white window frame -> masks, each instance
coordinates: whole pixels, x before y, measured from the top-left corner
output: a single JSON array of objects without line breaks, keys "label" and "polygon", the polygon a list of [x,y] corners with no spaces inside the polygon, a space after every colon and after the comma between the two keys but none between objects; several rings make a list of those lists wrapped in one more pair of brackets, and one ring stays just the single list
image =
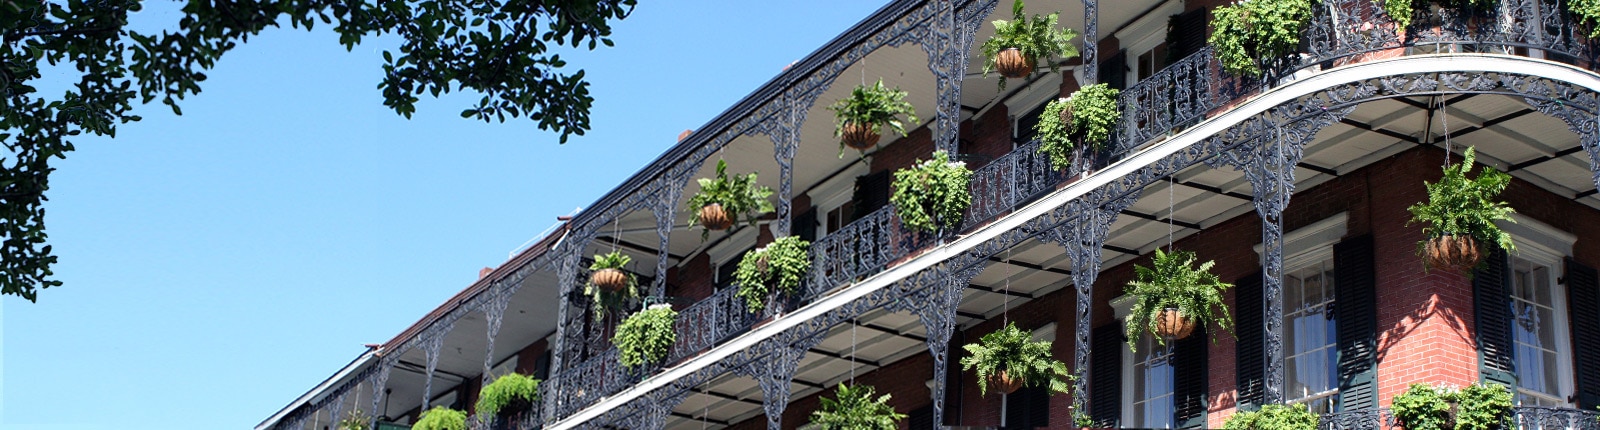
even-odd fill
[{"label": "white window frame", "polygon": [[[1121,352],[1121,373],[1122,395],[1121,404],[1124,405],[1120,419],[1122,423],[1134,423],[1141,411],[1134,407],[1139,401],[1135,396],[1135,366],[1136,354],[1128,348],[1122,348],[1118,345]],[[1128,316],[1130,316],[1134,300],[1133,296],[1123,295],[1113,299],[1110,303],[1113,308],[1115,317],[1122,325],[1125,333]],[[1175,393],[1169,393],[1168,397],[1174,401],[1171,407],[1176,409]],[[1174,427],[1181,424],[1175,421],[1171,423]],[[1166,347],[1171,348],[1170,342]],[[1169,387],[1173,385],[1169,380]]]},{"label": "white window frame", "polygon": [[818,239],[835,231],[827,229],[827,219],[828,213],[837,209],[850,202],[854,196],[854,184],[857,177],[870,173],[870,167],[861,162],[855,162],[846,170],[838,173],[807,193],[812,196],[811,206],[817,209],[816,213],[818,226],[817,233]]},{"label": "white window frame", "polygon": [[[1566,284],[1556,281],[1565,273],[1564,258],[1571,255],[1576,236],[1524,215],[1513,213],[1511,218],[1516,223],[1496,222],[1497,226],[1511,235],[1516,249],[1510,258],[1519,258],[1548,267],[1553,272],[1549,274],[1557,351],[1558,399],[1561,405],[1571,407],[1575,391],[1570,328],[1568,317]],[[1516,300],[1508,295],[1507,301]]]},{"label": "white window frame", "polygon": [[[1138,61],[1140,56],[1147,53],[1166,41],[1166,28],[1170,16],[1182,13],[1184,9],[1182,0],[1168,0],[1114,34],[1120,40],[1131,41],[1123,46],[1127,52],[1126,59],[1126,82],[1130,87],[1138,82]],[[1151,75],[1160,71],[1154,69]]]}]

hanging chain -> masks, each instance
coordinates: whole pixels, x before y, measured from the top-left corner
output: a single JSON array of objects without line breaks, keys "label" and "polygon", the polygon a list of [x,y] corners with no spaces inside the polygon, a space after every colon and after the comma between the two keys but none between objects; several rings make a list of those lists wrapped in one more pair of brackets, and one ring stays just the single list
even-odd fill
[{"label": "hanging chain", "polygon": [[1009,312],[1010,290],[1009,288],[1011,280],[1012,256],[1012,249],[1008,247],[1005,262],[1006,269],[1005,273],[1003,301],[1002,313],[1003,319],[1003,325],[1009,324],[1008,314]]},{"label": "hanging chain", "polygon": [[1175,207],[1173,194],[1175,185],[1175,179],[1176,171],[1173,174],[1168,176],[1169,182],[1168,192],[1169,202],[1169,211],[1167,215],[1168,221],[1168,248],[1167,252],[1172,252],[1174,244],[1173,238],[1174,230],[1173,225],[1174,221]]},{"label": "hanging chain", "polygon": [[852,318],[851,325],[851,335],[852,339],[851,343],[850,364],[850,384],[853,388],[855,384],[857,349],[857,338],[856,331],[859,320],[856,318]]},{"label": "hanging chain", "polygon": [[1444,167],[1448,169],[1450,162],[1450,158],[1452,151],[1450,136],[1450,132],[1448,126],[1448,103],[1444,96],[1439,96],[1442,109],[1441,121],[1443,125],[1444,138],[1445,144]]}]

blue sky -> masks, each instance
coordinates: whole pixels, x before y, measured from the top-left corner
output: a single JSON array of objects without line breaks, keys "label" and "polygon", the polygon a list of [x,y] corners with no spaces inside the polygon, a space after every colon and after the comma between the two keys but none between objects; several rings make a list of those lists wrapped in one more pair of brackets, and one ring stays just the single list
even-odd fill
[{"label": "blue sky", "polygon": [[[475,279],[479,268],[498,265],[515,248],[556,222],[555,218],[591,202],[670,146],[681,131],[697,127],[883,4],[869,1],[728,1],[646,1],[614,30],[618,47],[569,55],[572,66],[586,68],[596,100],[590,133],[563,145],[529,121],[490,125],[458,117],[473,97],[459,95],[423,102],[412,121],[383,108],[378,90],[382,49],[393,43],[379,38],[346,53],[331,31],[270,30],[227,55],[178,117],[159,104],[139,108],[145,121],[123,126],[116,139],[82,138],[66,160],[57,161],[46,208],[50,240],[61,260],[54,270],[65,286],[43,290],[36,304],[11,296],[1,297],[0,429],[214,429],[251,427],[362,352],[362,344],[383,342]],[[157,2],[133,18],[136,27],[175,23],[177,3]]]}]

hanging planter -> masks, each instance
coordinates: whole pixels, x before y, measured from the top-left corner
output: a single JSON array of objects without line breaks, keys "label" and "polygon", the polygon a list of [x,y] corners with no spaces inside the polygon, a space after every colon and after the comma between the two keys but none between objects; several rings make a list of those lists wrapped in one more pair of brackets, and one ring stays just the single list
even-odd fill
[{"label": "hanging planter", "polygon": [[718,160],[715,177],[697,179],[701,189],[687,202],[691,212],[690,224],[703,226],[702,240],[707,239],[711,230],[727,230],[743,216],[750,226],[755,226],[758,217],[774,210],[772,203],[766,199],[772,194],[771,188],[757,185],[757,174],[753,172],[745,175],[737,175],[730,177],[726,174],[726,161]]},{"label": "hanging planter", "polygon": [[625,310],[638,297],[636,277],[622,269],[631,262],[631,257],[616,251],[605,254],[598,254],[593,257],[594,262],[589,268],[591,272],[588,283],[585,287],[585,293],[596,305],[594,315],[595,320],[603,320],[608,311]]},{"label": "hanging planter", "polygon": [[1127,343],[1134,351],[1143,333],[1155,334],[1158,344],[1165,345],[1167,341],[1188,337],[1198,326],[1214,324],[1225,330],[1231,330],[1232,323],[1222,293],[1233,285],[1221,281],[1210,270],[1214,263],[1210,261],[1194,266],[1197,258],[1193,252],[1183,251],[1166,252],[1157,247],[1150,267],[1135,264],[1135,279],[1127,284],[1125,291],[1134,301],[1126,326]]},{"label": "hanging planter", "polygon": [[810,242],[805,241],[796,236],[786,236],[775,240],[766,246],[747,252],[735,269],[734,280],[739,289],[735,294],[745,301],[747,311],[754,313],[764,310],[769,297],[774,289],[786,293],[792,293],[799,289],[801,281],[810,270],[811,266],[809,251]]},{"label": "hanging planter", "polygon": [[945,151],[936,151],[931,159],[919,162],[914,166],[898,170],[894,173],[893,186],[894,190],[890,200],[903,225],[910,229],[928,232],[937,231],[941,228],[950,229],[960,226],[965,210],[971,205],[970,183],[973,173],[966,168],[964,163],[951,161]]},{"label": "hanging planter", "polygon": [[612,340],[618,351],[619,362],[626,367],[633,368],[659,363],[665,358],[676,339],[674,325],[678,313],[666,304],[657,304],[628,317],[618,325]]},{"label": "hanging planter", "polygon": [[414,430],[467,430],[466,413],[462,411],[448,408],[443,406],[436,406],[431,409],[422,413],[420,417],[417,421],[411,428]]},{"label": "hanging planter", "polygon": [[1065,364],[1051,356],[1051,341],[1034,341],[1031,334],[1018,328],[1014,322],[1008,322],[1005,327],[983,336],[979,343],[964,345],[969,355],[959,360],[964,370],[976,370],[982,396],[991,388],[1009,394],[1022,386],[1046,386],[1051,393],[1066,393],[1069,389],[1069,382],[1077,378],[1069,373]]},{"label": "hanging planter", "polygon": [[492,382],[481,388],[475,411],[480,416],[498,416],[502,418],[508,418],[515,414],[530,411],[539,399],[538,392],[539,380],[522,374],[512,373],[497,378]]},{"label": "hanging planter", "polygon": [[1036,15],[1029,19],[1024,13],[1024,1],[1018,0],[1013,5],[1014,20],[994,20],[995,34],[982,44],[983,54],[986,58],[984,69],[985,77],[992,71],[999,72],[1002,76],[999,82],[999,88],[1004,91],[1007,78],[1018,79],[1026,77],[1034,71],[1039,61],[1045,62],[1052,71],[1059,71],[1057,57],[1068,59],[1078,55],[1077,49],[1070,41],[1078,36],[1072,29],[1056,29],[1060,12],[1043,15]]},{"label": "hanging planter", "polygon": [[821,397],[820,408],[811,415],[811,424],[822,430],[896,430],[900,421],[905,419],[907,415],[896,412],[887,402],[891,399],[890,393],[874,399],[875,391],[871,385],[848,385],[840,383],[835,393],[835,398]]},{"label": "hanging planter", "polygon": [[1422,229],[1428,238],[1418,243],[1418,250],[1428,268],[1441,268],[1454,271],[1466,271],[1478,265],[1489,246],[1495,246],[1507,251],[1515,250],[1510,235],[1496,226],[1495,221],[1515,222],[1509,216],[1516,211],[1498,198],[1510,182],[1510,175],[1494,169],[1485,169],[1474,179],[1466,178],[1475,162],[1475,148],[1469,147],[1463,152],[1463,163],[1447,165],[1438,183],[1425,183],[1429,200],[1407,208],[1414,215],[1407,225],[1419,222],[1427,225]]},{"label": "hanging planter", "polygon": [[909,94],[898,88],[887,88],[881,78],[873,85],[861,85],[853,89],[850,96],[835,103],[828,108],[835,112],[837,123],[835,136],[840,138],[840,157],[846,147],[863,151],[878,143],[881,137],[880,127],[887,127],[903,136],[908,135],[904,125],[919,123],[914,106],[903,99]]}]

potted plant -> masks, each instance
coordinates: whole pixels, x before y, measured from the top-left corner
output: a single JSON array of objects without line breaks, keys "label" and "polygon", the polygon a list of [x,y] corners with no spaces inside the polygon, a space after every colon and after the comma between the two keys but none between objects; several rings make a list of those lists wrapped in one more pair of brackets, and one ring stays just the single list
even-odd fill
[{"label": "potted plant", "polygon": [[837,121],[835,136],[840,138],[840,156],[842,157],[845,146],[863,151],[876,144],[880,138],[881,127],[887,127],[903,136],[908,135],[904,125],[908,123],[915,125],[919,122],[912,104],[903,100],[908,92],[896,88],[892,89],[885,87],[881,78],[872,86],[861,85],[856,87],[847,98],[838,101],[828,108],[835,112]]},{"label": "potted plant", "polygon": [[1087,430],[1095,427],[1095,425],[1090,415],[1080,410],[1073,410],[1073,420],[1076,427],[1081,430]]},{"label": "potted plant", "polygon": [[1213,13],[1213,30],[1207,42],[1215,49],[1217,58],[1225,72],[1241,76],[1260,77],[1263,73],[1263,68],[1276,59],[1288,54],[1297,49],[1301,40],[1301,32],[1311,18],[1312,2],[1308,0],[1247,0],[1216,8]]},{"label": "potted plant", "polygon": [[479,417],[496,416],[506,418],[515,413],[530,411],[539,398],[538,387],[540,381],[529,376],[516,373],[512,373],[500,377],[482,388],[476,404],[476,411]]},{"label": "potted plant", "polygon": [[[1255,411],[1238,411],[1224,423],[1224,430],[1314,430],[1318,428],[1320,421],[1320,416],[1310,412],[1305,404],[1268,404]],[[1408,427],[1407,430],[1415,430]]]},{"label": "potted plant", "polygon": [[359,409],[352,409],[346,413],[345,417],[339,420],[338,427],[341,430],[369,430],[372,419]]},{"label": "potted plant", "polygon": [[792,293],[798,288],[804,276],[810,271],[811,263],[809,252],[810,243],[796,236],[786,236],[775,240],[766,246],[747,252],[735,269],[734,278],[739,289],[735,294],[746,302],[747,310],[752,313],[759,312],[765,308],[766,300],[773,289],[787,293]]},{"label": "potted plant", "polygon": [[1014,322],[1008,322],[1005,327],[982,337],[979,343],[963,345],[970,355],[959,360],[965,370],[976,370],[981,395],[986,395],[987,389],[992,386],[1002,393],[1009,394],[1024,386],[1045,386],[1053,393],[1066,393],[1069,389],[1068,382],[1074,379],[1063,362],[1052,358],[1050,341],[1034,341],[1031,334],[1018,328]]},{"label": "potted plant", "polygon": [[466,416],[465,412],[441,406],[436,406],[431,409],[422,413],[417,422],[412,426],[412,430],[467,430]]},{"label": "potted plant", "polygon": [[1052,71],[1060,71],[1056,58],[1068,59],[1078,55],[1077,49],[1070,41],[1078,36],[1072,29],[1056,29],[1059,12],[1046,15],[1036,15],[1030,20],[1024,13],[1024,1],[1018,0],[1013,5],[1014,20],[994,20],[995,34],[982,44],[983,55],[987,58],[983,69],[986,77],[990,71],[998,71],[1002,76],[999,82],[1000,89],[1004,90],[1007,78],[1023,78],[1033,73],[1038,61],[1045,61]]},{"label": "potted plant", "polygon": [[1396,420],[1407,430],[1451,430],[1455,428],[1454,417],[1457,413],[1456,394],[1453,389],[1418,383],[1410,384],[1407,391],[1392,397],[1391,410]]},{"label": "potted plant", "polygon": [[1474,179],[1466,178],[1475,161],[1475,148],[1469,147],[1463,152],[1463,163],[1447,165],[1439,182],[1426,185],[1429,200],[1407,208],[1414,217],[1406,223],[1426,223],[1423,229],[1426,239],[1418,244],[1418,252],[1424,259],[1426,267],[1450,270],[1469,270],[1479,264],[1489,244],[1508,251],[1515,249],[1509,234],[1497,227],[1495,221],[1503,220],[1513,222],[1509,216],[1516,211],[1499,199],[1499,194],[1509,185],[1510,175],[1492,169],[1485,169]]},{"label": "potted plant", "polygon": [[1232,285],[1221,281],[1210,271],[1215,261],[1208,261],[1196,267],[1194,263],[1197,259],[1195,253],[1187,251],[1165,252],[1157,248],[1150,267],[1135,264],[1135,278],[1126,285],[1125,292],[1134,300],[1126,327],[1126,335],[1130,348],[1135,350],[1141,336],[1147,332],[1156,335],[1158,343],[1163,344],[1168,340],[1184,338],[1191,334],[1197,326],[1212,325],[1231,331],[1232,325],[1228,310],[1223,300],[1223,292]]},{"label": "potted plant", "polygon": [[619,252],[614,251],[610,253],[594,255],[594,262],[590,267],[591,272],[589,281],[585,287],[585,293],[595,304],[593,315],[596,321],[604,319],[608,311],[622,309],[628,307],[630,301],[638,299],[637,282],[634,275],[622,269],[631,262],[631,258]]},{"label": "potted plant", "polygon": [[892,183],[894,190],[890,200],[905,227],[928,232],[937,231],[940,227],[951,228],[959,226],[965,211],[971,204],[970,183],[973,173],[966,168],[964,163],[951,161],[945,151],[936,151],[928,161],[919,160],[914,166],[895,171]]},{"label": "potted plant", "polygon": [[690,223],[700,225],[706,229],[702,232],[703,240],[707,238],[710,230],[726,230],[738,221],[738,217],[743,216],[750,225],[754,226],[758,216],[774,210],[773,204],[766,199],[772,194],[771,188],[757,185],[757,174],[753,172],[746,175],[726,176],[726,161],[718,160],[715,178],[701,178],[697,180],[701,188],[688,202],[691,213]]},{"label": "potted plant", "polygon": [[678,313],[666,304],[656,304],[630,316],[619,324],[612,340],[619,351],[619,362],[630,369],[656,363],[664,359],[676,339],[674,324]]},{"label": "potted plant", "polygon": [[1456,400],[1458,411],[1455,416],[1455,430],[1495,430],[1512,428],[1510,421],[1513,411],[1513,397],[1507,386],[1491,383],[1475,383],[1456,392]]},{"label": "potted plant", "polygon": [[1053,101],[1046,106],[1034,128],[1041,143],[1039,151],[1049,156],[1052,167],[1059,170],[1067,168],[1071,163],[1071,154],[1076,142],[1081,139],[1088,147],[1100,149],[1109,138],[1121,115],[1117,103],[1120,91],[1102,83],[1082,88],[1067,98]]},{"label": "potted plant", "polygon": [[875,399],[874,387],[867,385],[852,386],[840,383],[836,392],[836,398],[832,399],[825,397],[820,399],[820,408],[812,414],[811,423],[822,430],[898,430],[898,422],[907,416],[899,413],[886,402],[892,397],[889,393]]}]

